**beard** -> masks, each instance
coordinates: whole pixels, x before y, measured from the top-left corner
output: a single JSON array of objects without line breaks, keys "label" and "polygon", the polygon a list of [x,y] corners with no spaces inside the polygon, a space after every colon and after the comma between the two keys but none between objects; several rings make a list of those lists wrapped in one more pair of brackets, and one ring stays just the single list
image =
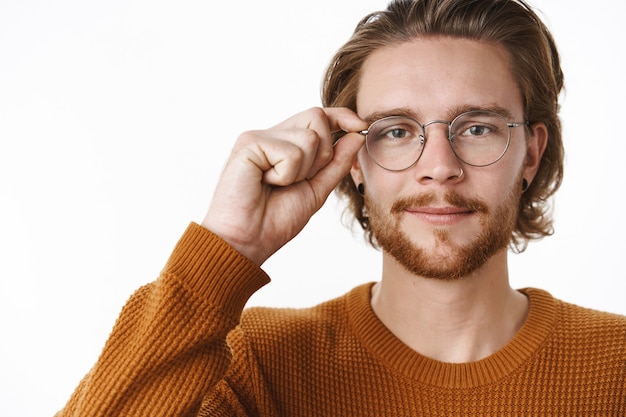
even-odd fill
[{"label": "beard", "polygon": [[443,227],[436,228],[433,232],[437,248],[448,248],[440,254],[431,253],[426,249],[415,244],[403,231],[401,227],[402,214],[406,208],[413,208],[426,206],[438,200],[433,192],[399,200],[393,204],[389,213],[384,213],[382,207],[366,203],[372,233],[381,249],[390,254],[400,265],[413,274],[427,278],[447,280],[459,279],[467,276],[481,267],[494,255],[507,247],[511,240],[518,214],[519,199],[521,194],[521,175],[515,186],[499,205],[492,209],[482,200],[475,198],[466,198],[453,191],[448,192],[444,197],[444,201],[452,206],[469,210],[480,216],[481,232],[464,245],[457,245],[452,241],[449,230]]}]

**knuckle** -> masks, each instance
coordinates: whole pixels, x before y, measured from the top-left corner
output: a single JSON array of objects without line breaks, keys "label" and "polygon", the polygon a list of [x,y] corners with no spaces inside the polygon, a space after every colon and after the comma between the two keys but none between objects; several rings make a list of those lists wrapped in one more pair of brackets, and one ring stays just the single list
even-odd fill
[{"label": "knuckle", "polygon": [[305,111],[311,118],[316,119],[326,119],[326,114],[322,108],[320,107],[312,107]]},{"label": "knuckle", "polygon": [[249,145],[247,144],[258,142],[260,134],[260,132],[255,130],[249,130],[251,131],[246,131],[240,134],[236,142],[238,145],[242,146]]},{"label": "knuckle", "polygon": [[289,162],[290,165],[297,166],[301,164],[305,158],[305,151],[301,148],[297,146],[289,146],[284,149],[285,155],[285,160]]},{"label": "knuckle", "polygon": [[303,138],[304,144],[308,147],[313,148],[317,148],[320,142],[320,138],[318,134],[315,130],[308,128],[310,129],[305,129],[303,132]]}]

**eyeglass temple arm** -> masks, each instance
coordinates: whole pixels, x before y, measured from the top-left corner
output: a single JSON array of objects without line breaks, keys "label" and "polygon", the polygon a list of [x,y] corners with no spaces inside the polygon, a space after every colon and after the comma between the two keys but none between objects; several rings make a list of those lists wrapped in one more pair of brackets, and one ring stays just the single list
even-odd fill
[{"label": "eyeglass temple arm", "polygon": [[525,122],[511,123],[507,123],[508,127],[512,128],[521,126],[525,125],[528,126],[530,125],[530,121],[523,121]]},{"label": "eyeglass temple arm", "polygon": [[[367,135],[369,131],[368,129],[360,131],[354,132],[348,131],[341,129],[343,130],[334,131],[330,133],[336,138],[333,143],[334,147],[341,139],[345,134],[350,133],[357,133],[362,135],[365,136]],[[341,136],[337,137],[338,134],[341,134]]]}]

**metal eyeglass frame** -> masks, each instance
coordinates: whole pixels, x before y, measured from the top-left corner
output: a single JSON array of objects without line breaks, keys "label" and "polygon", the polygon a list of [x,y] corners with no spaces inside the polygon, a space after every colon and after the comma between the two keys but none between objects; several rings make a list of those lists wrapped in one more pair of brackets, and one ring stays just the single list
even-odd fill
[{"label": "metal eyeglass frame", "polygon": [[[412,167],[418,162],[422,155],[426,140],[426,127],[435,124],[444,124],[448,126],[448,141],[455,156],[462,162],[468,165],[478,167],[484,167],[492,165],[499,161],[505,154],[509,148],[511,137],[511,128],[530,125],[530,121],[518,122],[508,122],[500,113],[484,110],[469,110],[458,115],[451,121],[439,120],[435,120],[422,124],[415,119],[407,116],[387,116],[379,119],[373,122],[369,125],[368,129],[358,132],[366,137],[366,147],[368,154],[377,165],[386,170],[395,172],[399,171],[403,171]],[[502,119],[506,124],[508,129],[507,136],[507,142],[505,147],[501,154],[493,161],[486,164],[474,164],[466,161],[458,155],[452,143],[453,136],[451,127],[458,119],[472,113],[482,113],[496,116]],[[385,120],[396,119],[409,120],[415,122],[422,130],[422,135],[420,135],[420,143],[422,149],[415,160],[405,168],[397,169],[390,169],[380,164],[374,157],[369,148],[367,135],[371,129],[375,124]]]}]

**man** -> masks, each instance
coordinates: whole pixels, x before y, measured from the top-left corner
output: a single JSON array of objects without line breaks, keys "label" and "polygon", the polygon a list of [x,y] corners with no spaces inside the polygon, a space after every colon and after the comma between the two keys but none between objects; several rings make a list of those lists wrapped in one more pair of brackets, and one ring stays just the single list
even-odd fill
[{"label": "man", "polygon": [[[626,317],[574,307],[538,289],[513,290],[508,283],[507,245],[522,251],[529,240],[552,233],[546,202],[561,183],[563,157],[557,101],[563,84],[558,54],[548,30],[525,3],[511,0],[401,0],[391,3],[387,10],[364,18],[328,68],[323,91],[324,108],[312,108],[268,130],[243,133],[237,141],[202,225],[192,224],[179,241],[159,279],[137,291],[125,307],[97,363],[77,389],[60,416],[139,415],[244,416],[583,415],[626,415]],[[252,309],[241,313],[248,298],[269,280],[259,266],[300,231],[337,185],[353,215],[382,253],[383,270],[380,281],[359,286],[342,297],[308,309]]]}]

